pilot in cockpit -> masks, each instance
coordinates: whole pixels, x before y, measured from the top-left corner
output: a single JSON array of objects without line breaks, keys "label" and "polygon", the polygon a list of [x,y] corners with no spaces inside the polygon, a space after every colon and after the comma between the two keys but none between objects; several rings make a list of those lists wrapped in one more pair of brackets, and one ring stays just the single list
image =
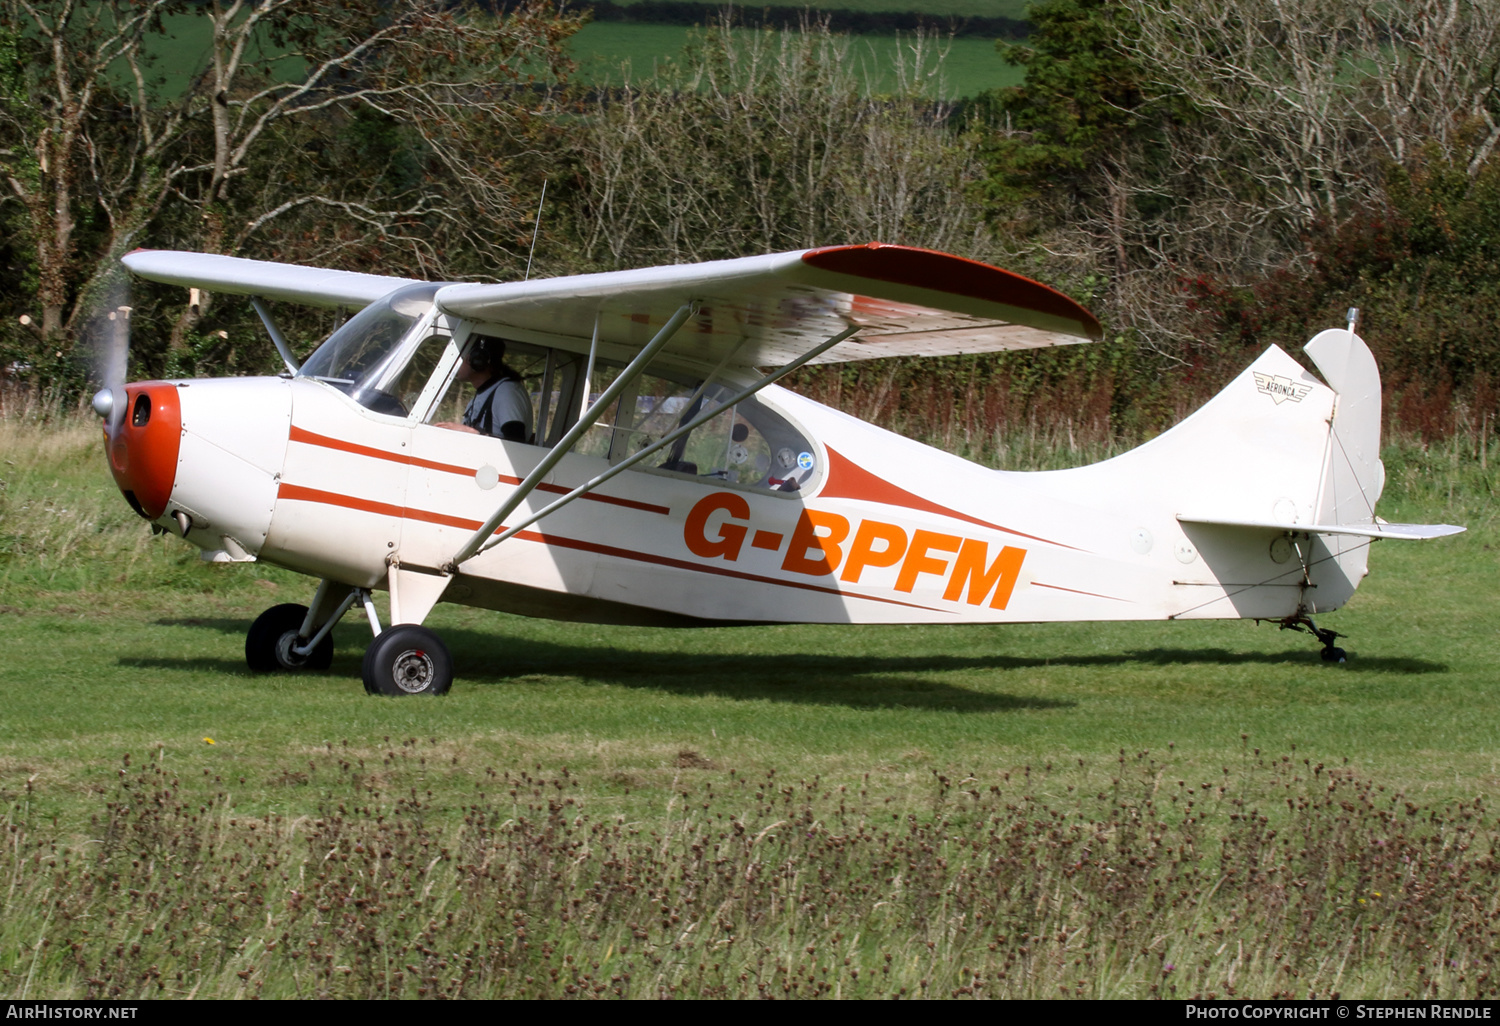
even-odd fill
[{"label": "pilot in cockpit", "polygon": [[465,409],[461,423],[441,422],[434,426],[455,430],[488,435],[511,441],[528,442],[532,441],[532,411],[530,398],[518,372],[504,363],[505,340],[480,335],[472,340],[459,364],[456,380],[474,385],[476,393]]}]

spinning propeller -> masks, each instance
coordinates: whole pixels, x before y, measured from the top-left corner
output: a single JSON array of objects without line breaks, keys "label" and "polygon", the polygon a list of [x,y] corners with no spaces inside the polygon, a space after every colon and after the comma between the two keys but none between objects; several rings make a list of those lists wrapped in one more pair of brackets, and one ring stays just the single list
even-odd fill
[{"label": "spinning propeller", "polygon": [[[105,442],[111,473],[130,506],[146,520],[155,522],[164,514],[174,486],[181,433],[181,413],[175,386],[162,382],[127,383],[130,313],[128,282],[123,279],[110,293],[105,313],[94,321],[92,366],[96,379],[104,385],[92,398],[92,408],[104,421]],[[176,514],[178,530],[185,537],[193,522],[186,513]]]},{"label": "spinning propeller", "polygon": [[93,396],[92,407],[105,422],[106,436],[114,438],[124,416],[127,402],[125,389],[129,349],[130,288],[128,278],[122,276],[109,291],[104,312],[91,321],[91,378],[104,386]]}]

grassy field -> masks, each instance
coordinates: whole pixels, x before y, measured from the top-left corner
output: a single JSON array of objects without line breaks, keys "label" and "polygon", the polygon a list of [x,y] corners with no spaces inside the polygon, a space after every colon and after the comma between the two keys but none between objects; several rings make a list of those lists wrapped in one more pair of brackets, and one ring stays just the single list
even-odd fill
[{"label": "grassy field", "polygon": [[453,649],[459,680],[446,700],[389,701],[365,697],[357,677],[367,634],[352,617],[337,630],[333,670],[299,677],[253,677],[243,668],[243,630],[264,606],[306,599],[309,582],[267,567],[201,564],[181,542],[149,536],[108,481],[93,419],[17,413],[0,421],[0,627],[7,641],[8,714],[0,722],[0,805],[8,825],[6,914],[0,922],[0,988],[7,996],[584,995],[882,996],[1419,995],[1493,993],[1496,824],[1487,808],[1500,781],[1494,475],[1470,443],[1389,449],[1386,518],[1467,523],[1469,534],[1431,545],[1380,545],[1356,600],[1324,624],[1349,635],[1350,664],[1325,666],[1309,638],[1246,623],[924,628],[779,627],[675,631],[565,625],[441,607],[431,620]]}]

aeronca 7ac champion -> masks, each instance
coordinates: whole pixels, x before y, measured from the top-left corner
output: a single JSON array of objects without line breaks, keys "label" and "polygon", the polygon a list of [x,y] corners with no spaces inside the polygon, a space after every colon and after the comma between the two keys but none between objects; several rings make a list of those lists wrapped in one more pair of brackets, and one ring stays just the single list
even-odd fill
[{"label": "aeronca 7ac champion", "polygon": [[[818,405],[773,383],[800,365],[885,357],[955,355],[1099,340],[1099,321],[1061,293],[996,267],[933,251],[875,244],[503,284],[444,284],[198,254],[137,250],[123,262],[147,280],[251,297],[287,368],[280,377],[141,382],[104,389],[95,397],[114,479],[136,512],[223,560],[263,560],[319,579],[310,604],[273,606],[249,627],[245,656],[255,671],[329,667],[334,623],[360,605],[375,636],[362,661],[366,690],[391,695],[446,692],[454,674],[448,649],[423,623],[439,601],[581,622],[654,625],[789,623],[945,624],[1217,618],[1261,618],[1316,634],[1326,659],[1343,660],[1333,633],[1311,619],[1348,601],[1363,577],[1372,540],[1434,538],[1463,528],[1386,523],[1374,514],[1382,488],[1379,372],[1351,326],[1322,332],[1305,347],[1322,380],[1274,345],[1199,411],[1142,447],[1096,465],[1035,474],[986,469]],[[358,310],[299,366],[277,327],[267,300]],[[389,591],[386,625],[371,596]]]}]

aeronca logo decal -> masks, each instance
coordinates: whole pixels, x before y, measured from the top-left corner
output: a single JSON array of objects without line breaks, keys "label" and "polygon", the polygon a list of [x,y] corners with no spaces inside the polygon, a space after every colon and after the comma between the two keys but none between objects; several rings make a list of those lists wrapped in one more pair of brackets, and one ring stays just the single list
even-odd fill
[{"label": "aeronca logo decal", "polygon": [[1285,401],[1299,402],[1311,391],[1311,384],[1296,382],[1286,377],[1258,372],[1253,372],[1258,392],[1271,396],[1275,404],[1279,405]]},{"label": "aeronca logo decal", "polygon": [[702,558],[738,562],[750,549],[779,554],[781,571],[812,577],[838,576],[840,583],[859,585],[867,570],[895,569],[894,590],[911,594],[919,584],[930,588],[935,577],[944,584],[943,599],[1005,610],[1016,584],[1027,549],[1004,545],[992,556],[989,542],[928,530],[909,531],[897,525],[868,519],[855,523],[843,515],[824,510],[804,509],[790,534],[757,528],[751,521],[750,503],[739,493],[719,492],[704,497],[690,510],[684,525],[684,542],[691,553]]}]

